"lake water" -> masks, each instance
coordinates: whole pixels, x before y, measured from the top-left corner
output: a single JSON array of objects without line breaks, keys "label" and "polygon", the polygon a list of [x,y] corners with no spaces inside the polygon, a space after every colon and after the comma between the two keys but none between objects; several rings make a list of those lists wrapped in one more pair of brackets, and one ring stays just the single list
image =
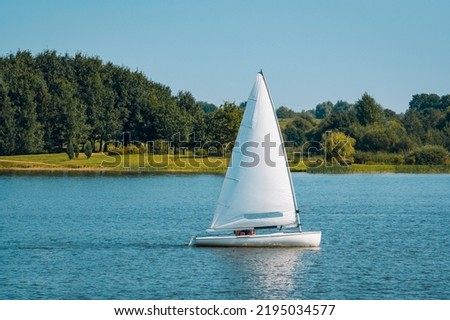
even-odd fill
[{"label": "lake water", "polygon": [[387,174],[365,175],[327,175],[293,174],[304,230],[322,230],[322,244],[319,250],[297,249],[256,249],[196,248],[187,246],[191,236],[209,227],[223,179],[222,175],[138,175],[134,176],[0,175],[0,299],[450,299],[450,175],[417,175]]}]

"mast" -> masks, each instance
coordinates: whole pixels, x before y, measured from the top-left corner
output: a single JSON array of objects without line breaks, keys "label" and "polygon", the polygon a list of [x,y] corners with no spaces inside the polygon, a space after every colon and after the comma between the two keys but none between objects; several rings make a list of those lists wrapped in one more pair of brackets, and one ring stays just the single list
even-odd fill
[{"label": "mast", "polygon": [[259,73],[260,73],[264,82],[270,101],[276,122],[278,131],[282,145],[283,156],[284,156],[286,167],[287,172],[288,170],[288,175],[291,189],[292,197],[296,214],[297,225],[299,229],[299,231],[303,231],[301,229],[300,217],[299,216],[299,211],[296,199],[294,188],[292,177],[290,170],[283,137],[276,113],[271,95],[265,78],[262,70],[261,68]]}]

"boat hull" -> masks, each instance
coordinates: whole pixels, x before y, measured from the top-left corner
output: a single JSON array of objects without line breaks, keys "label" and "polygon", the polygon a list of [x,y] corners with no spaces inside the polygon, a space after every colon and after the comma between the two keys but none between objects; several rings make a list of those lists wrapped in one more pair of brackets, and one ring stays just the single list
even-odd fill
[{"label": "boat hull", "polygon": [[280,232],[269,234],[238,236],[226,235],[228,236],[211,236],[197,237],[192,238],[190,245],[198,246],[219,247],[319,247],[321,239],[321,231],[315,232],[298,232],[286,233]]}]

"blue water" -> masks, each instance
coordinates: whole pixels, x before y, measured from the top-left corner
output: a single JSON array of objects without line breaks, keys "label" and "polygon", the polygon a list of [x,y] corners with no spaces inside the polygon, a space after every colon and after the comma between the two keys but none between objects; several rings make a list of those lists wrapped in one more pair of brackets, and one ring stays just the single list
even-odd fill
[{"label": "blue water", "polygon": [[322,230],[322,246],[319,250],[296,249],[228,249],[187,247],[190,237],[209,226],[223,179],[222,175],[58,176],[0,175],[0,299],[450,299],[450,175],[412,175],[390,174],[362,175],[325,175],[293,174],[304,230]]}]

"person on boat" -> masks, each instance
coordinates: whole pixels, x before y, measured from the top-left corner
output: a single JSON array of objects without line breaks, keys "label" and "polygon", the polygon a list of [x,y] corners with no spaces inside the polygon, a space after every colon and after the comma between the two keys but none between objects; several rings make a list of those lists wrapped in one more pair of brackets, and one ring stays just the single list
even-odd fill
[{"label": "person on boat", "polygon": [[247,230],[235,230],[234,232],[235,236],[254,235],[256,234],[256,229],[249,229]]}]

